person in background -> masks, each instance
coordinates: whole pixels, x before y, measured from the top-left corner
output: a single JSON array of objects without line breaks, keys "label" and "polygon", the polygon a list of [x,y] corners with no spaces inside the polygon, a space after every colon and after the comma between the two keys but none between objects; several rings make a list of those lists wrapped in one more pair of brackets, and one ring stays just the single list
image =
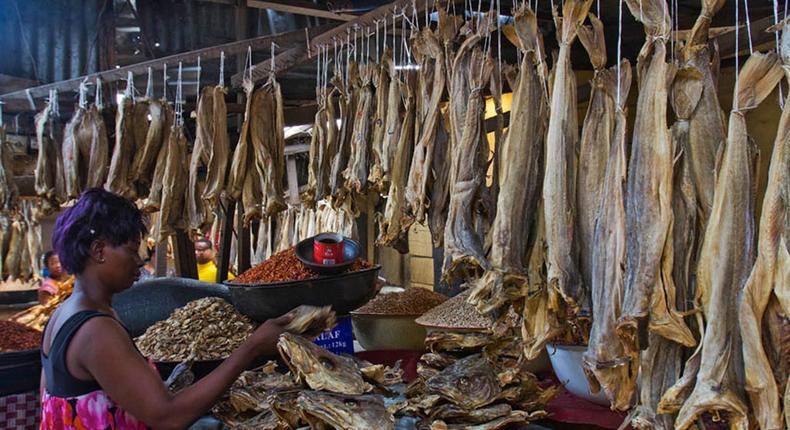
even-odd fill
[{"label": "person in background", "polygon": [[42,275],[44,279],[41,285],[38,289],[38,300],[40,304],[46,304],[52,296],[54,296],[72,277],[63,271],[58,255],[53,251],[50,250],[43,254],[42,259]]},{"label": "person in background", "polygon": [[77,276],[73,294],[59,306],[50,319],[44,332],[41,347],[42,374],[41,381],[41,430],[88,429],[137,430],[152,427],[159,429],[184,429],[203,415],[223,396],[241,373],[258,357],[277,354],[276,342],[292,318],[287,315],[266,321],[255,330],[252,335],[211,373],[175,394],[170,393],[153,365],[137,349],[129,332],[119,320],[111,305],[114,295],[130,288],[139,276],[143,262],[139,254],[141,240],[147,232],[147,221],[141,211],[129,200],[99,188],[86,190],[75,205],[65,210],[57,220],[52,241],[65,269]]},{"label": "person in background", "polygon": [[[217,277],[218,269],[215,260],[215,255],[213,245],[211,241],[202,237],[194,242],[198,274],[198,279],[203,282],[208,282],[213,283],[217,282]],[[229,271],[227,279],[231,280],[236,277]]]},{"label": "person in background", "polygon": [[[154,240],[149,238],[146,248],[146,259],[144,260],[144,264],[140,271],[140,281],[143,281],[156,278],[155,267],[157,257],[156,248]],[[165,277],[174,277],[176,276],[174,268],[168,266]]]}]

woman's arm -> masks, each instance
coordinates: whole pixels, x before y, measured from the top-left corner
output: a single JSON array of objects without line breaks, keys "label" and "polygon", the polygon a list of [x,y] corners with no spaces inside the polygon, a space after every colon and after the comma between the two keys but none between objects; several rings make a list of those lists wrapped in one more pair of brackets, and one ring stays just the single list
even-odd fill
[{"label": "woman's arm", "polygon": [[263,324],[256,332],[216,369],[198,382],[174,395],[168,392],[159,375],[152,371],[143,357],[137,351],[120,324],[110,318],[95,318],[87,322],[72,341],[76,357],[77,365],[96,380],[105,392],[122,408],[138,419],[155,428],[169,429],[174,428],[185,428],[209,410],[241,373],[257,356],[275,353],[277,340],[288,320],[282,317]]}]

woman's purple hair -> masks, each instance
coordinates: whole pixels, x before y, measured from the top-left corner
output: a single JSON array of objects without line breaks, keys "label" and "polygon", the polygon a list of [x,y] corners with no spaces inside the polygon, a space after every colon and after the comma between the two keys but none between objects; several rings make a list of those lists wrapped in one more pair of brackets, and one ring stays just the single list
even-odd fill
[{"label": "woman's purple hair", "polygon": [[141,211],[129,200],[100,188],[92,188],[83,192],[76,204],[63,212],[57,219],[52,239],[53,248],[60,258],[61,265],[70,273],[80,274],[84,271],[90,252],[90,247],[95,240],[101,239],[113,246],[119,246],[134,240],[138,240],[148,232],[147,220]]}]

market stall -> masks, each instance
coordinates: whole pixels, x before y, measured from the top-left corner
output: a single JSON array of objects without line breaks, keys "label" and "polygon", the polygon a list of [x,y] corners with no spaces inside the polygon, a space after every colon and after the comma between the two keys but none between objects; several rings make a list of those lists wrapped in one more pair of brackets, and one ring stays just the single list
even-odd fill
[{"label": "market stall", "polygon": [[[693,428],[778,429],[790,425],[790,295],[786,280],[789,190],[786,99],[790,66],[790,23],[779,1],[715,0],[573,0],[537,2],[399,0],[344,9],[331,3],[193,1],[165,2],[108,0],[95,20],[101,63],[60,78],[0,93],[0,314],[0,417],[23,429],[37,424],[41,334],[53,313],[79,286],[79,280],[58,272],[54,292],[42,296],[53,222],[64,209],[75,206],[86,189],[103,188],[145,213],[150,228],[139,249],[151,277],[114,296],[111,304],[139,351],[152,362],[173,396],[212,372],[263,323],[285,314],[292,317],[273,354],[256,358],[200,421],[218,428],[313,429]],[[190,43],[172,42],[166,27],[186,15]],[[206,251],[217,275],[211,282],[196,281]],[[106,63],[129,46],[141,46],[126,64]],[[24,33],[23,14],[46,14],[14,3],[17,26]],[[232,22],[234,36],[196,42],[211,27],[226,35]],[[140,32],[135,42],[118,42],[117,32]],[[75,35],[73,47],[75,66],[84,50]],[[290,19],[287,31],[278,32],[277,17]],[[39,60],[24,42],[34,68]]]}]

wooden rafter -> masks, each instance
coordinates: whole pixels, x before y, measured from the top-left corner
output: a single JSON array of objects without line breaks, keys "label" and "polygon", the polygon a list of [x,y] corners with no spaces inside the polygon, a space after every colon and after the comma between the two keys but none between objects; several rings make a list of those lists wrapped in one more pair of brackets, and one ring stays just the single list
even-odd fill
[{"label": "wooden rafter", "polygon": [[[33,99],[48,96],[50,90],[55,89],[62,92],[77,90],[81,82],[86,80],[92,81],[98,78],[107,83],[126,79],[129,71],[135,74],[146,73],[149,67],[158,70],[163,68],[166,63],[171,66],[180,62],[192,63],[199,57],[205,60],[219,58],[222,52],[228,55],[241,54],[249,48],[256,50],[268,49],[272,42],[280,46],[291,47],[304,45],[309,37],[314,37],[324,32],[332,26],[322,26],[307,29],[258,37],[200,49],[173,55],[101,72],[91,74],[68,80],[39,86],[0,95],[0,100],[7,102],[15,100],[27,100],[32,103]],[[28,108],[34,111],[37,106],[33,105]]]},{"label": "wooden rafter", "polygon": [[[421,14],[426,8],[434,6],[435,2],[428,0],[397,0],[391,3],[379,7],[357,18],[311,38],[309,44],[288,49],[275,56],[274,61],[274,71],[271,67],[271,61],[267,60],[256,64],[252,72],[252,82],[257,82],[267,77],[273,71],[275,75],[279,75],[288,70],[309,60],[312,54],[316,53],[320,47],[332,44],[333,40],[347,40],[347,36],[354,33],[353,29],[364,29],[373,27],[383,19],[392,17],[395,10],[407,8],[410,13],[416,7],[416,13]],[[243,73],[237,73],[232,78],[232,86],[237,87],[242,85]],[[363,33],[357,37],[364,37]]]},{"label": "wooden rafter", "polygon": [[358,18],[357,15],[341,13],[337,13],[324,9],[318,7],[313,3],[297,0],[283,0],[269,1],[247,0],[247,7],[272,10],[280,12],[317,17],[340,21],[352,21]]}]

